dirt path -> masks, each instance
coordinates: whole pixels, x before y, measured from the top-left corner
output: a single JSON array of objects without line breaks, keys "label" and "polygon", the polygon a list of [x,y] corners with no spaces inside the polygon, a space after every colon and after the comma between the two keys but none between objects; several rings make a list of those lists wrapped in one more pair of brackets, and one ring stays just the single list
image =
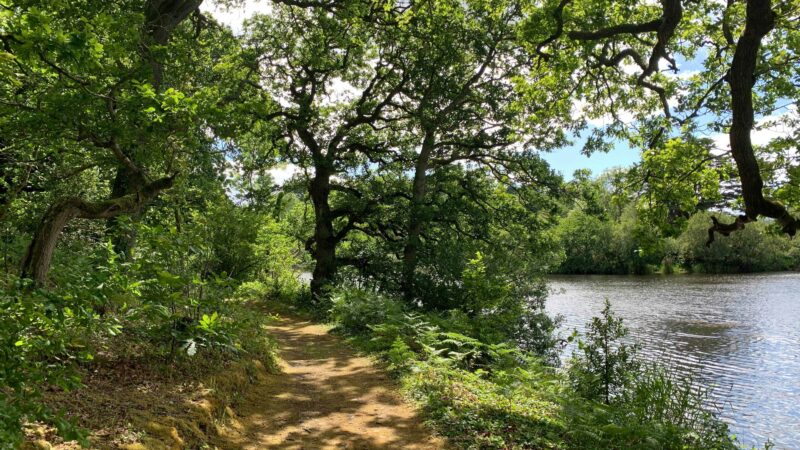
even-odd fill
[{"label": "dirt path", "polygon": [[240,442],[229,442],[234,446],[245,449],[431,449],[445,448],[442,441],[431,437],[414,410],[402,401],[395,391],[392,381],[368,359],[358,356],[337,337],[327,333],[327,328],[301,319],[284,316],[268,329],[278,341],[283,373],[269,377],[269,383],[256,383],[236,408]]}]

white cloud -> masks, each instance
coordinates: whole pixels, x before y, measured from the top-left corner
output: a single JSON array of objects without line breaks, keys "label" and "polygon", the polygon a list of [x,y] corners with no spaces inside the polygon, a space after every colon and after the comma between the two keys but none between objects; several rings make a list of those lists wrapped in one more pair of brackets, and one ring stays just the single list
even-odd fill
[{"label": "white cloud", "polygon": [[283,185],[287,181],[296,174],[301,172],[301,168],[299,166],[292,164],[287,164],[282,166],[273,168],[268,171],[272,178],[275,183],[279,186]]},{"label": "white cloud", "polygon": [[[571,114],[572,118],[576,120],[585,116],[588,124],[597,128],[602,128],[615,122],[614,117],[610,114],[605,114],[598,117],[589,117],[588,113],[590,109],[588,102],[581,100],[577,100],[572,103]],[[635,119],[633,113],[629,111],[624,110],[616,112],[620,121],[626,124],[629,124],[633,123]]]},{"label": "white cloud", "polygon": [[669,71],[664,71],[664,75],[668,78],[676,79],[681,80],[688,80],[697,75],[701,74],[703,72],[700,70],[680,70],[676,73]]},{"label": "white cloud", "polygon": [[272,10],[272,6],[270,2],[265,0],[245,0],[238,6],[229,7],[222,5],[217,1],[212,0],[203,3],[200,8],[202,12],[209,14],[222,24],[229,26],[236,35],[241,35],[243,31],[243,22],[257,14],[269,14]]},{"label": "white cloud", "polygon": [[[794,133],[794,129],[783,122],[784,119],[793,118],[797,119],[798,113],[796,106],[791,104],[784,113],[767,116],[757,120],[756,125],[751,133],[751,140],[754,145],[759,146],[764,146],[773,140],[790,136]],[[720,153],[730,149],[729,135],[726,133],[718,133],[710,136],[715,145],[715,153]]]},{"label": "white cloud", "polygon": [[791,136],[794,132],[794,128],[786,123],[786,120],[798,120],[798,113],[796,105],[792,104],[785,108],[783,113],[766,116],[758,120],[754,131],[752,132],[751,137],[753,144],[761,146],[765,145],[774,139]]}]

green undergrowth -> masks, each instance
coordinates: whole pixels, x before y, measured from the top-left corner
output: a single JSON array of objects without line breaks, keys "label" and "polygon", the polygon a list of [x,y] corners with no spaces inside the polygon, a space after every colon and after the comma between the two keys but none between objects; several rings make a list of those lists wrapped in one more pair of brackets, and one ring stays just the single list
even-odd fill
[{"label": "green undergrowth", "polygon": [[[356,347],[379,358],[400,381],[405,394],[419,406],[431,427],[457,447],[467,449],[723,449],[736,448],[725,425],[702,406],[705,393],[693,390],[690,382],[663,368],[646,364],[621,366],[623,373],[609,379],[615,388],[609,402],[583,394],[592,389],[580,389],[575,383],[603,382],[602,372],[577,354],[570,371],[543,363],[541,358],[527,354],[508,344],[488,344],[450,329],[448,315],[439,313],[422,313],[404,307],[401,302],[376,294],[352,289],[339,291],[334,297],[330,316],[337,330],[348,337]],[[597,322],[609,326],[607,316]],[[574,377],[574,371],[582,371],[583,377]]]},{"label": "green undergrowth", "polygon": [[[0,321],[0,449],[14,448],[26,438],[25,426],[32,424],[47,429],[47,438],[59,441],[76,441],[84,446],[96,445],[95,438],[117,434],[119,421],[137,420],[127,412],[158,416],[161,401],[181,402],[193,400],[188,394],[204,385],[213,392],[204,398],[213,404],[213,417],[222,416],[226,407],[235,403],[255,374],[277,371],[275,342],[264,329],[271,316],[263,309],[263,298],[272,292],[261,283],[239,283],[226,277],[210,276],[204,279],[159,268],[153,270],[124,268],[111,257],[107,266],[92,274],[91,278],[71,277],[56,287],[38,288],[12,275],[0,280],[0,307],[4,312]],[[167,394],[137,408],[131,408],[124,397],[108,398],[108,390],[119,386],[117,378],[128,388],[153,392],[154,387],[161,386]]]}]

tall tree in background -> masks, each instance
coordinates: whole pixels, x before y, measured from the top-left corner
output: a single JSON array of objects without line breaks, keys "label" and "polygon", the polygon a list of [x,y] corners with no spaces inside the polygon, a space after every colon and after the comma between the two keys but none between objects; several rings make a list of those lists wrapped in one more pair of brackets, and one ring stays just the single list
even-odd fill
[{"label": "tall tree in background", "polygon": [[[517,37],[518,25],[523,16],[524,1],[428,1],[416,2],[400,20],[404,31],[414,43],[415,50],[407,56],[403,67],[409,81],[404,88],[402,101],[399,106],[408,120],[409,141],[415,143],[407,155],[413,163],[413,177],[404,243],[402,252],[403,272],[402,287],[409,301],[416,297],[414,283],[423,230],[427,222],[450,219],[432,206],[428,198],[429,178],[438,171],[454,164],[469,164],[491,168],[494,175],[502,181],[521,183],[544,183],[546,180],[525,176],[537,172],[529,166],[541,164],[534,153],[563,143],[566,125],[557,119],[567,117],[569,92],[566,77],[553,77],[530,70],[531,61]],[[521,101],[526,90],[527,85],[527,101]]]},{"label": "tall tree in background", "polygon": [[285,142],[284,158],[303,169],[307,180],[307,189],[314,211],[314,233],[306,244],[315,262],[311,286],[312,297],[320,298],[331,283],[342,261],[337,256],[337,246],[362,221],[367,210],[378,205],[382,199],[371,197],[371,192],[359,188],[359,181],[372,163],[380,163],[381,157],[392,152],[390,140],[380,138],[386,125],[394,119],[387,112],[406,81],[392,65],[398,61],[398,55],[408,50],[401,35],[391,34],[392,28],[383,26],[394,12],[369,2],[354,1],[342,4],[334,12],[322,7],[305,9],[292,6],[277,5],[272,15],[258,17],[250,26],[249,49],[257,54],[263,87],[276,101],[273,111],[260,115],[263,120],[279,120]]}]

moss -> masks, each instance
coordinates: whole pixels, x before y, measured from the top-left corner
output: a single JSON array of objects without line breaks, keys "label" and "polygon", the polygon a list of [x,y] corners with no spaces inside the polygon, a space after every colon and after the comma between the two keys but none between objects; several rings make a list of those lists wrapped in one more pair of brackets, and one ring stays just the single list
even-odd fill
[{"label": "moss", "polygon": [[[186,442],[181,438],[176,427],[163,424],[153,421],[147,423],[145,428],[150,435],[159,439],[161,444],[172,450],[180,450]],[[174,421],[174,419],[168,417],[165,419]]]},{"label": "moss", "polygon": [[49,450],[53,448],[50,443],[43,439],[36,439],[38,440],[24,442],[20,448],[20,450]]}]

